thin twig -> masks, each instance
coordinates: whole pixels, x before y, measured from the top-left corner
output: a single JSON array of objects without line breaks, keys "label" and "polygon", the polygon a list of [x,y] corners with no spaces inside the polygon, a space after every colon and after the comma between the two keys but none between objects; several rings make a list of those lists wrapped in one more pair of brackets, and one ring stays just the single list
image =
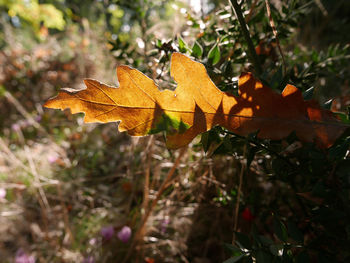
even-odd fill
[{"label": "thin twig", "polygon": [[[147,146],[145,150],[144,163],[146,163],[145,172],[144,187],[143,196],[142,211],[146,211],[148,206],[149,200],[149,193],[150,187],[149,189],[150,183],[150,176],[151,164],[153,148],[154,140],[154,136],[151,136],[148,140]],[[139,240],[142,240],[145,233],[143,228],[143,232],[140,232],[140,235]],[[141,254],[143,253],[143,249],[141,247]]]},{"label": "thin twig", "polygon": [[141,225],[140,229],[146,225],[147,221],[148,218],[159,200],[164,191],[165,190],[168,183],[172,178],[177,168],[178,167],[183,156],[186,152],[187,151],[187,147],[183,147],[180,151],[178,156],[174,164],[171,169],[168,173],[166,178],[163,182],[159,189],[155,198],[152,202],[150,207],[147,212],[146,212]]},{"label": "thin twig", "polygon": [[[63,151],[62,147],[58,145],[55,141],[54,137],[46,131],[46,130],[38,121],[34,119],[31,115],[21,104],[10,92],[6,91],[4,95],[10,103],[14,105],[18,112],[24,117],[36,128],[42,132],[47,135],[51,142],[54,147],[61,152]],[[69,162],[70,161],[66,158],[65,157],[65,162]]]},{"label": "thin twig", "polygon": [[245,20],[247,24],[250,20],[253,14],[258,1],[260,0],[254,0],[254,1],[251,5],[249,12],[245,19]]},{"label": "thin twig", "polygon": [[[126,171],[127,178],[130,178],[131,176],[131,181],[133,182],[137,182],[136,179],[136,173],[132,172],[132,169],[135,157],[134,156],[136,155],[132,154],[130,155],[129,161],[127,165],[127,173]],[[129,214],[136,191],[137,188],[135,183],[134,187],[132,187],[132,191],[129,198],[126,208],[126,214]],[[130,152],[133,153],[135,152],[135,144],[133,140],[132,142]],[[136,138],[136,140],[139,140],[139,138]]]},{"label": "thin twig", "polygon": [[38,129],[45,132],[46,134],[46,130],[31,116],[21,104],[10,92],[7,91],[6,90],[4,95],[10,103],[12,103],[21,114],[27,119],[28,119],[33,126]]},{"label": "thin twig", "polygon": [[45,230],[45,234],[47,238],[49,237],[48,232],[48,219],[49,221],[48,215],[48,211],[51,211],[51,209],[48,201],[44,191],[40,183],[40,178],[39,180],[38,175],[32,158],[28,148],[26,144],[24,147],[31,170],[32,176],[33,174],[35,184],[33,184],[37,186],[36,192],[35,190],[35,195],[37,199],[41,209],[42,218],[44,225]]},{"label": "thin twig", "polygon": [[69,225],[69,219],[68,210],[65,204],[62,191],[61,184],[57,184],[57,192],[59,196],[59,199],[60,201],[63,214],[64,223],[65,229],[68,234],[70,238],[71,243],[74,243],[74,237]]},{"label": "thin twig", "polygon": [[275,26],[274,21],[272,17],[271,12],[270,5],[268,0],[265,0],[265,2],[267,10],[267,14],[269,19],[270,25],[272,29],[276,42],[276,44],[281,55],[283,66],[283,74],[286,75],[286,71],[287,71],[286,65],[285,58],[283,53],[279,42],[278,33]]},{"label": "thin twig", "polygon": [[[5,159],[22,168],[23,168],[23,170],[30,174],[32,173],[32,170],[27,167],[22,161],[13,154],[1,137],[0,138],[0,150],[1,150],[5,153],[1,156]],[[47,178],[38,174],[38,177],[41,181],[45,181],[47,183],[42,183],[40,184],[41,186],[46,185],[55,185],[59,183],[59,182],[60,181]],[[32,186],[37,187],[39,186],[35,184]],[[26,187],[22,185],[25,189]],[[16,168],[15,166],[13,169]]]},{"label": "thin twig", "polygon": [[31,173],[31,170],[20,160],[13,154],[1,137],[0,138],[0,149],[2,149],[3,150],[5,154],[3,156],[5,159],[11,161],[17,165],[23,168],[26,172]]},{"label": "thin twig", "polygon": [[[239,184],[237,193],[237,197],[235,207],[234,221],[234,225],[233,230],[234,230],[232,238],[232,244],[234,244],[235,238],[235,233],[237,230],[238,222],[238,218],[240,203],[240,198],[242,190],[242,186],[243,176],[246,164],[244,158],[241,162],[241,168],[239,176]],[[245,158],[246,154],[246,147],[247,149],[246,143],[243,150],[243,155]]]},{"label": "thin twig", "polygon": [[243,14],[240,6],[237,1],[238,0],[231,0],[229,1],[233,10],[234,11],[239,22],[242,30],[243,36],[244,36],[248,46],[248,54],[250,57],[251,61],[254,66],[256,72],[259,76],[262,72],[262,69],[260,63],[258,55],[256,53],[255,48],[254,46],[248,30],[247,25],[243,16]]},{"label": "thin twig", "polygon": [[149,199],[150,173],[151,168],[152,152],[154,141],[154,136],[151,136],[148,141],[148,143],[145,152],[145,160],[146,164],[145,171],[145,180],[144,187],[143,200],[143,204],[142,206],[144,210],[146,210]]},{"label": "thin twig", "polygon": [[45,211],[49,211],[50,213],[51,209],[50,206],[44,191],[41,184],[37,170],[34,162],[32,158],[32,154],[31,154],[29,149],[27,145],[25,145],[24,148],[31,172],[34,178],[35,185],[38,187],[38,192],[42,201],[44,205],[44,209],[45,215],[47,212]]},{"label": "thin twig", "polygon": [[327,17],[328,16],[328,12],[322,3],[321,0],[315,0],[316,5],[318,6],[321,11],[323,15],[323,16]]},{"label": "thin twig", "polygon": [[140,235],[143,232],[149,217],[153,211],[158,202],[167,186],[169,181],[171,180],[177,168],[178,167],[183,156],[186,152],[188,147],[184,147],[180,150],[179,154],[172,167],[169,171],[165,179],[159,188],[159,189],[155,198],[147,210],[142,220],[141,224],[139,228],[135,234],[133,240],[123,261],[123,263],[129,262],[129,259],[134,248],[139,241]]}]

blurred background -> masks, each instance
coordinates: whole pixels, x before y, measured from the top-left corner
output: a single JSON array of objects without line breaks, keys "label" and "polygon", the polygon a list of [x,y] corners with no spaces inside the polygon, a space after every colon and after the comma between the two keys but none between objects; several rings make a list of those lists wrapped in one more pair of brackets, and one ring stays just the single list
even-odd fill
[{"label": "blurred background", "polygon": [[[0,0],[0,258],[1,262],[144,262],[221,262],[230,257],[222,244],[231,243],[233,221],[241,167],[244,156],[241,146],[230,150],[232,154],[221,155],[210,148],[203,150],[204,138],[197,138],[185,152],[166,150],[162,135],[134,139],[117,131],[117,124],[83,124],[83,115],[71,115],[69,111],[44,110],[43,103],[63,88],[84,89],[83,78],[93,78],[117,87],[115,70],[118,65],[124,64],[135,67],[154,80],[160,88],[174,89],[176,85],[169,75],[170,53],[177,51],[187,54],[204,64],[213,80],[220,89],[237,94],[237,79],[241,72],[251,69],[244,37],[228,1],[218,0],[125,0]],[[276,90],[281,90],[287,81],[294,84],[304,92],[312,88],[312,97],[323,103],[333,98],[332,110],[345,112],[350,103],[349,78],[349,58],[350,8],[349,1],[314,0],[270,1],[274,20],[287,63],[288,77],[283,76],[281,60],[266,12],[265,1],[248,0],[243,2],[242,7],[256,50],[264,66],[262,77]],[[237,229],[249,231],[253,221],[263,229],[266,211],[275,206],[282,210],[287,208],[274,203],[274,197],[287,191],[285,185],[272,182],[265,175],[270,173],[260,169],[261,162],[270,157],[254,157],[252,164],[253,170],[242,191]],[[164,179],[173,167],[177,168],[174,178],[154,207],[146,221],[142,220]],[[135,234],[143,223],[145,227],[137,236],[143,242],[134,242]]]}]

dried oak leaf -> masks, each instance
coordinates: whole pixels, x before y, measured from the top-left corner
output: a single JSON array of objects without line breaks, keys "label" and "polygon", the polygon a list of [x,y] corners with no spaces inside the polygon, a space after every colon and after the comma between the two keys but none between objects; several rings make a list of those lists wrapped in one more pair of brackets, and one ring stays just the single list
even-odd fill
[{"label": "dried oak leaf", "polygon": [[212,128],[217,125],[221,126],[242,136],[257,131],[260,138],[266,138],[275,140],[284,138],[294,131],[300,140],[307,142],[315,142],[321,147],[330,147],[346,128],[330,111],[321,109],[315,101],[304,101],[301,92],[295,87],[288,84],[280,95],[254,78],[251,73],[243,73],[239,79],[239,96],[237,97],[219,90],[210,79],[204,66],[179,53],[173,53],[171,60],[171,75],[178,84],[177,88],[173,91],[167,90],[160,91],[152,80],[137,70],[126,66],[118,66],[117,73],[119,88],[111,87],[92,79],[85,79],[86,89],[74,92],[63,90],[58,95],[45,103],[45,107],[63,110],[70,107],[72,113],[85,112],[85,122],[115,122],[120,121],[119,131],[126,131],[133,136],[142,136],[155,133],[163,130],[167,131],[167,147],[172,148],[178,148],[186,145],[192,141],[195,136]]}]

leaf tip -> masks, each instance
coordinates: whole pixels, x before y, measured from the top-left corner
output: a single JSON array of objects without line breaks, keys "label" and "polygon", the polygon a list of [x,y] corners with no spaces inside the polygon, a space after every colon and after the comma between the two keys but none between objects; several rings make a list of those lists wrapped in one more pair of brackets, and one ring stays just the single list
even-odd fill
[{"label": "leaf tip", "polygon": [[61,108],[57,105],[56,101],[57,101],[58,94],[57,96],[55,96],[51,98],[48,99],[43,105],[43,107],[53,109],[59,109]]},{"label": "leaf tip", "polygon": [[48,99],[43,105],[43,107],[47,108],[51,108],[50,105],[50,100],[52,99]]}]

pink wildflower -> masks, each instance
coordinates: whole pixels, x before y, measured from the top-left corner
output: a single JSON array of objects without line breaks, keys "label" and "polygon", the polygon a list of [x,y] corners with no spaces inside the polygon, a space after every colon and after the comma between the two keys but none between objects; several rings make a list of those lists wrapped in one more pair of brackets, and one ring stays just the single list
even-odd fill
[{"label": "pink wildflower", "polygon": [[3,199],[5,199],[6,195],[6,189],[2,188],[0,188],[0,200]]},{"label": "pink wildflower", "polygon": [[130,227],[126,226],[124,226],[117,234],[117,236],[122,242],[127,243],[129,240],[131,236],[131,234],[132,232]]},{"label": "pink wildflower", "polygon": [[101,236],[102,234],[103,239],[108,241],[108,240],[112,239],[112,238],[114,234],[114,227],[112,226],[106,226],[108,227],[103,227],[100,232]]},{"label": "pink wildflower", "polygon": [[24,249],[19,249],[16,253],[15,259],[15,263],[35,263],[35,259],[34,256],[28,255],[22,250]]}]

